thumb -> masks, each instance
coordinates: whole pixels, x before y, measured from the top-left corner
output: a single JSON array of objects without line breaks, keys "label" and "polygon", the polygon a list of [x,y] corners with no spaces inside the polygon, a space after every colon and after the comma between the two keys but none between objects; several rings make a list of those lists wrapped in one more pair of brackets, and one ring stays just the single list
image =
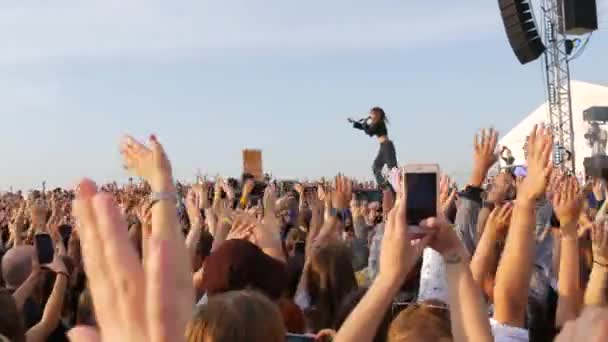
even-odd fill
[{"label": "thumb", "polygon": [[101,338],[98,331],[94,327],[77,326],[69,331],[67,334],[70,341],[73,342],[100,342]]},{"label": "thumb", "polygon": [[155,155],[157,157],[166,155],[163,147],[158,140],[156,136],[157,135],[151,134],[149,140],[149,142]]}]

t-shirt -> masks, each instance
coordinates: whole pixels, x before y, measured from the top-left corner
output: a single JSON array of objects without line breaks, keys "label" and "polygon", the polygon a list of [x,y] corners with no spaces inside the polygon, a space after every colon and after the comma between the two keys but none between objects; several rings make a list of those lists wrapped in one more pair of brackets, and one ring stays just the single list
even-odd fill
[{"label": "t-shirt", "polygon": [[522,328],[514,327],[502,324],[491,318],[490,321],[491,328],[494,339],[495,342],[525,342],[529,341],[529,334],[528,330]]}]

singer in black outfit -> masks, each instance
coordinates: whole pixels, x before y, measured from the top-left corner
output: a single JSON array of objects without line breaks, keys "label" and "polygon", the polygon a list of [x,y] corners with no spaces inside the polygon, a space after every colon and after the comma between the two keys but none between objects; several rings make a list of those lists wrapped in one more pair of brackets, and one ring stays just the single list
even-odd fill
[{"label": "singer in black outfit", "polygon": [[387,126],[388,120],[383,109],[379,107],[375,107],[370,110],[369,117],[358,121],[351,119],[347,120],[352,123],[354,128],[362,130],[371,137],[377,136],[380,146],[379,151],[373,163],[372,169],[377,183],[380,187],[387,183],[382,175],[382,170],[385,164],[390,169],[397,167],[396,151],[393,142],[388,137]]}]

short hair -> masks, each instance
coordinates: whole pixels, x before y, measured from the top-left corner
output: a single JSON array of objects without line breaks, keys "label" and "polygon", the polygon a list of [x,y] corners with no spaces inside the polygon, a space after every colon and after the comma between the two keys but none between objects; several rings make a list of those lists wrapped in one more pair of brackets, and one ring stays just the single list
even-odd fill
[{"label": "short hair", "polygon": [[390,326],[387,342],[394,342],[418,340],[433,342],[448,342],[452,341],[451,326],[449,312],[447,309],[441,309],[424,304],[420,304],[408,308],[401,312],[393,321]]},{"label": "short hair", "polygon": [[2,258],[2,277],[6,284],[7,288],[11,288],[15,289],[22,285],[29,276],[32,270],[32,258],[35,252],[34,247],[29,245],[27,246],[17,246],[10,249]]},{"label": "short hair", "polygon": [[207,304],[199,306],[197,311],[189,323],[186,330],[186,337],[189,342],[208,341],[227,341],[236,342],[255,341],[284,342],[286,332],[281,314],[277,305],[261,294],[253,291],[233,291],[210,297]]}]

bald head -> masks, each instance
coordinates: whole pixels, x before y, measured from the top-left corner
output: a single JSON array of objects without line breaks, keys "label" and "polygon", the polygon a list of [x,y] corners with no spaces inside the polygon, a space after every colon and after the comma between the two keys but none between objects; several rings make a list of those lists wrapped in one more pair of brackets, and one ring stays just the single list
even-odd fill
[{"label": "bald head", "polygon": [[16,289],[27,279],[31,272],[32,268],[32,258],[35,254],[35,250],[33,246],[19,246],[12,248],[6,253],[2,259],[2,276],[6,284],[6,287],[12,289]]}]

